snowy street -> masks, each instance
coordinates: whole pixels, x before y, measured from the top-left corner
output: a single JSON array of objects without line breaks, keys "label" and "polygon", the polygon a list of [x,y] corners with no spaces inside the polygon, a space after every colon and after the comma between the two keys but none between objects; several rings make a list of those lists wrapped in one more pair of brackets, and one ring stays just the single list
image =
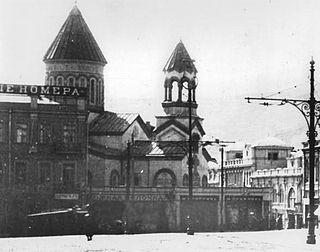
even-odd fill
[{"label": "snowy street", "polygon": [[88,242],[85,236],[38,237],[18,238],[0,238],[0,251],[11,252],[22,252],[26,251],[35,252],[59,252],[63,251],[72,252],[160,252],[173,252],[182,251],[186,252],[221,251],[266,251],[287,252],[320,251],[320,230],[316,228],[316,234],[317,244],[313,245],[306,244],[307,230],[304,229],[300,230],[283,230],[279,231],[245,232],[205,233],[195,233],[194,237],[181,233],[149,234],[123,235],[98,235],[94,236],[92,241]]}]

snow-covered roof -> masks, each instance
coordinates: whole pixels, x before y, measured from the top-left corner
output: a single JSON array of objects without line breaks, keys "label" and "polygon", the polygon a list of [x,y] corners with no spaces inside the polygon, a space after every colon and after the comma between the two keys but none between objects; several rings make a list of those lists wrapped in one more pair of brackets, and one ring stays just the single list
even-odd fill
[{"label": "snow-covered roof", "polygon": [[234,143],[229,145],[224,149],[227,151],[243,151],[245,149],[245,145],[247,145],[243,142],[236,142]]},{"label": "snow-covered roof", "polygon": [[[0,102],[13,103],[31,103],[31,98],[30,96],[22,95],[10,95],[0,94]],[[56,102],[48,99],[49,98],[42,97],[41,98],[37,98],[37,103],[40,104],[60,104]]]},{"label": "snow-covered roof", "polygon": [[290,146],[283,141],[277,138],[273,137],[266,137],[266,138],[259,140],[254,144],[252,145],[255,147],[266,146],[270,146],[287,147],[292,147]]}]

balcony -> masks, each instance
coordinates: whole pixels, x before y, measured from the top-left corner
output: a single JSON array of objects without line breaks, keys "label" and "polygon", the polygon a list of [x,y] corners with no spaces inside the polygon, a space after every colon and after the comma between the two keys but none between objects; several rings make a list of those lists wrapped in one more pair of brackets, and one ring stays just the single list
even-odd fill
[{"label": "balcony", "polygon": [[225,168],[235,168],[249,166],[253,165],[253,163],[251,159],[231,159],[233,160],[228,160],[224,161],[224,164]]}]

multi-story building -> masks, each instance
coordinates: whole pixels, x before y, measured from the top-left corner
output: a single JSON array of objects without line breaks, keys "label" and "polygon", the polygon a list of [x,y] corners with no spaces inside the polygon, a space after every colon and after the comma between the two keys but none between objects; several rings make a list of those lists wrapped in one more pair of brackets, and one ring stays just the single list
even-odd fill
[{"label": "multi-story building", "polygon": [[259,141],[253,145],[239,143],[229,146],[226,150],[225,172],[226,186],[230,187],[235,186],[239,186],[255,188],[263,188],[267,187],[272,189],[271,197],[272,203],[269,210],[270,216],[270,221],[269,225],[274,227],[274,221],[280,217],[282,220],[282,227],[289,228],[301,227],[303,221],[302,212],[303,165],[301,152],[296,153],[291,151],[294,149],[278,139],[269,137]]},{"label": "multi-story building", "polygon": [[[103,76],[103,66],[107,63],[103,55],[76,5],[70,13],[56,38],[49,48],[43,59],[46,65],[45,86],[7,85],[1,84],[1,93],[19,93],[8,98],[2,94],[0,110],[0,140],[1,202],[0,221],[1,233],[7,233],[14,235],[23,233],[27,214],[46,210],[72,206],[86,202],[86,190],[90,182],[88,174],[88,123],[96,113],[103,110],[104,99]],[[88,90],[88,99],[85,95],[78,98],[73,95]],[[40,97],[38,90],[43,90]],[[71,90],[75,92],[68,96]]]},{"label": "multi-story building", "polygon": [[302,151],[297,152],[292,152],[290,156],[287,159],[287,165],[285,168],[281,168],[258,170],[252,173],[251,178],[251,183],[252,187],[271,187],[273,191],[272,192],[271,219],[271,226],[276,227],[276,220],[281,217],[282,228],[301,228],[303,224],[302,206],[303,184],[303,162]]},{"label": "multi-story building", "polygon": [[287,145],[282,141],[276,138],[268,137],[259,141],[253,145],[241,143],[237,143],[226,148],[226,159],[224,162],[225,176],[226,186],[251,187],[250,178],[254,171],[267,169],[284,168],[287,166],[287,159],[290,155],[291,151],[293,148]]}]

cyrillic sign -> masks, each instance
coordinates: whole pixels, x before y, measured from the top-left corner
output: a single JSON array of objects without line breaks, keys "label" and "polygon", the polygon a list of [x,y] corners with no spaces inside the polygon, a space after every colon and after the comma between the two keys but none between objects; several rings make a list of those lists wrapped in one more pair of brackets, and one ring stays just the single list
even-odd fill
[{"label": "cyrillic sign", "polygon": [[[211,196],[205,195],[201,196],[200,194],[200,196],[196,195],[198,196],[193,196],[192,199],[194,201],[218,201],[219,199],[219,197],[215,196]],[[189,196],[183,195],[181,195],[180,198],[181,201],[190,201]]]},{"label": "cyrillic sign", "polygon": [[227,201],[262,201],[262,197],[260,196],[226,196],[225,199]]},{"label": "cyrillic sign", "polygon": [[87,97],[87,89],[83,87],[79,87],[59,86],[40,86],[36,85],[10,84],[4,84],[0,83],[0,93],[13,94],[35,95],[61,96],[83,97]]},{"label": "cyrillic sign", "polygon": [[79,198],[79,194],[66,194],[60,193],[62,194],[55,194],[55,199],[66,200],[78,200]]},{"label": "cyrillic sign", "polygon": [[[166,201],[168,200],[168,196],[164,194],[134,194],[129,196],[129,200],[132,201]],[[113,201],[122,201],[126,200],[126,195],[124,194],[95,194],[91,196],[93,197],[92,198],[96,200]]]}]

